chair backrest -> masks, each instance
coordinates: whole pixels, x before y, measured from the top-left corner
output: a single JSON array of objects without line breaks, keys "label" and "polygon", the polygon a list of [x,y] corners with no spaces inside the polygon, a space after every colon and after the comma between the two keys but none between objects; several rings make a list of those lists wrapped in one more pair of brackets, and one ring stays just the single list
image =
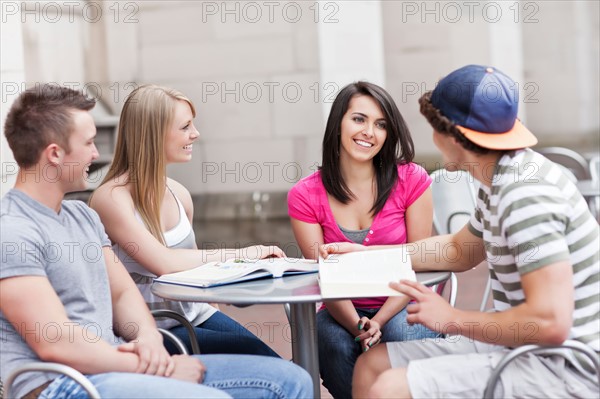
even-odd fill
[{"label": "chair backrest", "polygon": [[600,179],[600,155],[596,155],[589,160],[589,168],[590,176],[591,180],[595,181],[599,181]]},{"label": "chair backrest", "polygon": [[562,147],[545,147],[534,149],[539,153],[543,155],[550,160],[562,166],[567,169],[579,180],[588,180],[591,178],[588,163],[584,157],[576,152],[570,149]]},{"label": "chair backrest", "polygon": [[[444,169],[440,169],[431,173],[432,183],[432,191],[434,207],[434,212],[433,223],[437,234],[447,234],[455,232],[459,230],[468,222],[475,207],[477,186],[475,181],[471,175],[465,171],[458,171],[452,172]],[[458,288],[458,280],[452,272],[449,299],[450,305],[455,306]],[[435,287],[435,291],[441,294],[445,287],[445,283]]]},{"label": "chair backrest", "polygon": [[464,171],[448,171],[444,169],[440,169],[431,173],[432,183],[432,189],[434,208],[434,226],[437,234],[447,234],[455,232],[461,229],[468,221],[475,207],[477,186],[476,182],[468,172]]}]

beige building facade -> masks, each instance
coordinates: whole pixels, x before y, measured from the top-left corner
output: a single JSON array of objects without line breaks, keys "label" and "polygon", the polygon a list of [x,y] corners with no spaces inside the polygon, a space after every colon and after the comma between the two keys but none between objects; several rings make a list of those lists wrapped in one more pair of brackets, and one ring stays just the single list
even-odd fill
[{"label": "beige building facade", "polygon": [[[431,130],[419,113],[417,99],[444,74],[463,65],[473,63],[494,65],[512,76],[518,84],[521,118],[538,137],[542,146],[561,145],[589,152],[599,151],[599,64],[600,10],[598,1],[392,1],[76,1],[2,2],[2,119],[15,96],[26,87],[43,82],[52,82],[82,89],[98,97],[107,112],[117,115],[127,94],[140,84],[152,83],[174,87],[191,97],[200,112],[195,123],[201,135],[192,163],[171,167],[168,172],[196,194],[252,193],[262,201],[262,193],[284,193],[301,177],[313,172],[320,162],[321,141],[329,107],[340,87],[362,78],[382,85],[393,95],[412,132],[416,146],[417,160],[430,170],[439,166],[440,159],[431,139]],[[12,184],[16,168],[3,137],[1,152],[2,195]],[[112,141],[99,137],[100,150],[110,159]]]}]

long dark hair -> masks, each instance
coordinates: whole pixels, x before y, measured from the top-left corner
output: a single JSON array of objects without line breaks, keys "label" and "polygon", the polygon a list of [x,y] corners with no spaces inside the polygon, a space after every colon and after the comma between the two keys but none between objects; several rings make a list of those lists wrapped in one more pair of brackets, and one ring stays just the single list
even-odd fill
[{"label": "long dark hair", "polygon": [[377,189],[377,198],[371,210],[372,214],[377,214],[384,206],[398,179],[397,164],[403,164],[411,162],[414,157],[414,145],[408,128],[393,99],[383,88],[371,83],[360,81],[348,85],[341,90],[334,101],[327,122],[323,143],[322,165],[320,169],[322,181],[327,192],[342,203],[346,204],[355,197],[345,182],[341,173],[340,164],[341,122],[348,109],[350,100],[357,95],[363,95],[371,97],[377,102],[383,113],[386,121],[387,137],[380,151],[373,159],[376,173]]}]

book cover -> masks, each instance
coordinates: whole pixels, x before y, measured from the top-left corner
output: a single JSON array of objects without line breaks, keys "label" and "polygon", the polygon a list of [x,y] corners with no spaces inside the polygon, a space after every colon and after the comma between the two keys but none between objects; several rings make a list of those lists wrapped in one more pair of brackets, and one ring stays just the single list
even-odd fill
[{"label": "book cover", "polygon": [[154,279],[158,282],[207,288],[206,287],[217,286],[262,278],[278,278],[287,275],[318,272],[318,263],[312,260],[293,258],[268,258],[259,260],[235,259],[229,260],[225,262],[211,262],[192,269],[174,273],[166,274]]},{"label": "book cover", "polygon": [[319,258],[319,283],[323,299],[344,299],[389,296],[401,296],[404,295],[390,288],[388,283],[402,279],[416,281],[416,275],[412,268],[410,258],[404,247],[377,250],[372,250],[332,255],[325,259]]}]

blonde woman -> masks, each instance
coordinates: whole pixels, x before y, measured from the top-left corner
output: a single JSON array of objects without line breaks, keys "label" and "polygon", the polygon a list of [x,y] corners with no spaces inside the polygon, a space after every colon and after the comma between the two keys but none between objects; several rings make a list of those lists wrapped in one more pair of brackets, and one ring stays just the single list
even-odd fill
[{"label": "blonde woman", "polygon": [[[124,264],[143,295],[150,309],[171,309],[183,314],[196,328],[200,349],[203,354],[216,353],[238,353],[277,356],[270,348],[239,324],[208,304],[171,301],[153,295],[150,289],[154,277],[195,267],[207,262],[233,257],[263,258],[271,256],[284,256],[279,247],[254,246],[238,249],[198,250],[192,226],[193,206],[190,194],[185,187],[166,175],[166,164],[188,162],[192,156],[192,144],[200,136],[193,123],[196,112],[193,103],[181,93],[175,90],[147,84],[136,89],[127,98],[120,117],[117,142],[113,162],[103,182],[90,200],[90,206],[97,211],[113,244],[114,251]],[[158,321],[159,327],[166,328],[182,339],[190,347],[189,339],[183,327],[172,320]]]}]

